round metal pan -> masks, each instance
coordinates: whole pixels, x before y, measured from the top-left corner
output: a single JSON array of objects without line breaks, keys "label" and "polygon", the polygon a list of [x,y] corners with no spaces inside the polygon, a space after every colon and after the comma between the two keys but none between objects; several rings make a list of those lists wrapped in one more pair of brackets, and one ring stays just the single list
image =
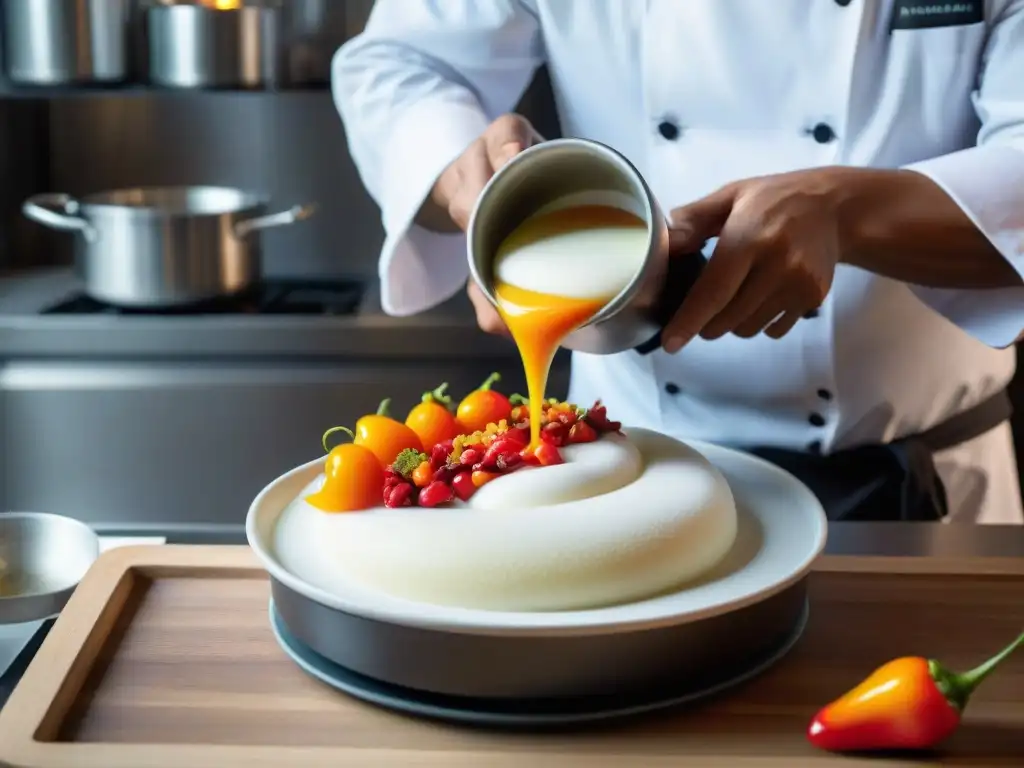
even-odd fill
[{"label": "round metal pan", "polygon": [[709,686],[718,680],[736,676],[736,670],[752,667],[789,639],[801,621],[807,600],[804,579],[768,599],[739,610],[697,622],[621,633],[555,637],[475,635],[410,627],[360,617],[326,607],[271,579],[272,595],[279,615],[293,635],[316,653],[348,669],[383,682],[432,693],[481,698],[547,698],[641,694],[656,688],[675,688],[699,681]]}]

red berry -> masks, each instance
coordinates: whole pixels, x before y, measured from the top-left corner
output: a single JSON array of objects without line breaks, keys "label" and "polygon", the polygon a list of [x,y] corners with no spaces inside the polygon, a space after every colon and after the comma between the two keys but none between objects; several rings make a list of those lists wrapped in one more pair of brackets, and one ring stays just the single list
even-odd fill
[{"label": "red berry", "polygon": [[431,479],[435,482],[450,483],[455,475],[457,467],[451,467],[446,464],[436,470],[433,474]]},{"label": "red berry", "polygon": [[568,435],[568,427],[564,424],[560,422],[549,422],[541,431],[541,437],[544,442],[558,447],[564,445]]},{"label": "red berry", "polygon": [[412,483],[404,482],[389,488],[386,488],[384,492],[384,502],[386,507],[393,508],[397,508],[410,505],[415,488]]},{"label": "red berry", "polygon": [[530,432],[529,421],[528,420],[515,424],[506,434],[507,438],[514,440],[521,445],[527,445],[530,440]]},{"label": "red berry", "polygon": [[564,463],[560,453],[556,447],[549,443],[541,443],[534,452],[534,456],[540,465],[545,466],[550,466]]},{"label": "red berry", "polygon": [[429,458],[431,469],[436,470],[443,466],[447,461],[448,457],[452,451],[453,445],[452,441],[445,441],[432,447]]},{"label": "red berry", "polygon": [[609,432],[616,432],[621,430],[621,422],[611,421],[607,418],[607,409],[597,400],[593,407],[587,411],[586,420],[594,429],[600,433]]},{"label": "red berry", "polygon": [[433,481],[419,492],[418,505],[425,507],[434,507],[452,501],[453,497],[453,488],[445,482]]},{"label": "red berry", "polygon": [[513,453],[518,454],[521,449],[521,443],[503,436],[494,441],[487,450],[480,462],[484,467],[489,469],[498,467],[499,457]]},{"label": "red berry", "polygon": [[472,471],[463,471],[456,475],[452,481],[452,488],[455,496],[464,501],[468,501],[475,491],[477,487],[473,484],[472,477]]},{"label": "red berry", "polygon": [[499,454],[495,463],[498,470],[504,472],[511,470],[522,464],[523,459],[519,451],[508,451],[503,453]]},{"label": "red berry", "polygon": [[459,458],[460,465],[471,466],[477,463],[481,460],[482,456],[481,452],[472,448],[468,448],[463,450]]}]

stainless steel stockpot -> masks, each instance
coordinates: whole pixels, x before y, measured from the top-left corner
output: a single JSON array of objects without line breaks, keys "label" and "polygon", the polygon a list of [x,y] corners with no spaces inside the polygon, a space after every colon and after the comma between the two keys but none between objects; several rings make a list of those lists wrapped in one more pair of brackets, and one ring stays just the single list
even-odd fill
[{"label": "stainless steel stockpot", "polygon": [[632,349],[647,353],[660,347],[661,330],[676,311],[706,262],[700,254],[670,256],[667,220],[647,183],[628,159],[614,149],[594,141],[572,138],[548,141],[529,148],[512,159],[491,178],[478,199],[468,227],[468,253],[470,274],[487,297],[494,304],[492,264],[498,246],[520,223],[542,210],[564,205],[607,204],[627,210],[641,218],[649,228],[645,261],[629,285],[586,325],[567,337],[562,346],[574,350],[599,354],[612,354]]},{"label": "stainless steel stockpot", "polygon": [[12,83],[22,85],[39,86],[114,83],[127,79],[129,72],[129,28],[131,0],[4,0],[0,5],[7,74]]},{"label": "stainless steel stockpot", "polygon": [[271,227],[287,225],[309,217],[315,209],[313,205],[298,205],[279,213],[267,214],[269,199],[263,194],[225,187],[195,186],[122,189],[87,196],[79,200],[65,194],[41,194],[28,199],[23,206],[24,215],[49,227],[80,234],[76,246],[77,265],[89,296],[122,307],[158,307],[183,305],[243,292],[262,277],[260,231]]},{"label": "stainless steel stockpot", "polygon": [[258,4],[246,4],[234,8],[220,9],[195,3],[172,3],[152,6],[145,11],[149,50],[149,81],[156,85],[175,88],[266,88],[280,85],[286,73],[286,51],[283,38],[282,11],[279,3],[265,2]]}]

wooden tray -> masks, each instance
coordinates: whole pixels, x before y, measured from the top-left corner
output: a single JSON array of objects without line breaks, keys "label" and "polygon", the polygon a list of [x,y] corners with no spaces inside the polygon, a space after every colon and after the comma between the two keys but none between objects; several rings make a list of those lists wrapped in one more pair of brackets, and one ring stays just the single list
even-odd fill
[{"label": "wooden tray", "polygon": [[912,760],[845,759],[814,751],[804,742],[804,728],[815,710],[887,660],[900,654],[926,654],[961,669],[974,665],[1011,640],[1024,626],[1024,560],[822,558],[811,578],[811,621],[802,641],[779,665],[746,686],[703,706],[590,730],[541,734],[487,732],[412,719],[359,703],[308,678],[278,648],[268,626],[268,582],[246,547],[128,547],[103,555],[76,592],[0,716],[0,761],[33,768],[196,768],[202,766],[268,768],[418,766],[422,768],[502,768],[516,766],[569,768],[707,766],[716,768],[916,765],[932,760],[949,765],[1024,767],[1024,655],[1010,660],[976,695],[964,724],[941,755]]}]

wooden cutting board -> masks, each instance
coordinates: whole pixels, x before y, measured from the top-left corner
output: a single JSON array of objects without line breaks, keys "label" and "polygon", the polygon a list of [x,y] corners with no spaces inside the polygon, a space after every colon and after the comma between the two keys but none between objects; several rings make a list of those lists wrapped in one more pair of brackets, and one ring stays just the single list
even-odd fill
[{"label": "wooden cutting board", "polygon": [[650,716],[626,724],[544,734],[488,732],[404,717],[357,702],[308,678],[278,649],[268,624],[268,581],[246,547],[131,547],[105,554],[86,576],[0,716],[0,761],[33,768],[194,768],[203,766],[269,768],[417,766],[423,768],[618,768],[629,765],[652,767],[774,768],[896,765],[1024,766],[1024,654],[1009,661],[976,695],[963,726],[940,754],[913,758],[848,759],[817,752],[804,742],[804,728],[815,710],[893,656],[918,653],[936,657],[959,669],[972,666],[1010,641],[1024,626],[1024,561],[991,559],[822,558],[811,578],[811,620],[802,641],[781,663],[749,684],[702,706]]}]

